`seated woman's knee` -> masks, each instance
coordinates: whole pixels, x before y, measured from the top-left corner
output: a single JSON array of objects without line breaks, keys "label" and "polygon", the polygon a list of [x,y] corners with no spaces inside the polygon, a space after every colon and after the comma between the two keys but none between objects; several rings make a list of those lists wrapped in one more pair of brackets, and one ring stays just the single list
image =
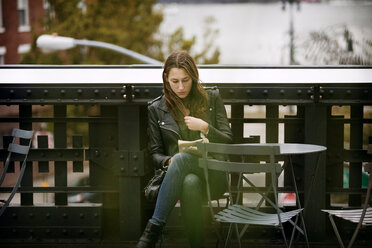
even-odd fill
[{"label": "seated woman's knee", "polygon": [[202,183],[200,179],[197,175],[190,173],[192,174],[188,174],[184,179],[183,183],[183,187],[184,189],[187,188],[189,190],[197,190],[201,188],[202,187]]}]

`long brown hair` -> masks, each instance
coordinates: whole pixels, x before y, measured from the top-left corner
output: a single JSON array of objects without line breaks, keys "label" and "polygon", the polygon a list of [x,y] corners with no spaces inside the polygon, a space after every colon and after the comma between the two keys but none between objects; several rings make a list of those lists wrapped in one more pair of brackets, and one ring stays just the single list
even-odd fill
[{"label": "long brown hair", "polygon": [[[165,62],[164,66],[163,75],[163,90],[165,97],[167,107],[176,121],[183,121],[184,116],[188,115],[188,109],[194,117],[200,118],[206,121],[207,117],[206,114],[206,110],[208,106],[208,96],[206,92],[202,86],[199,80],[199,75],[197,67],[195,62],[193,58],[185,51],[175,51],[170,54]],[[176,95],[172,90],[168,81],[167,82],[167,77],[169,73],[172,68],[184,69],[192,79],[192,85],[191,89],[187,98],[183,100]]]}]

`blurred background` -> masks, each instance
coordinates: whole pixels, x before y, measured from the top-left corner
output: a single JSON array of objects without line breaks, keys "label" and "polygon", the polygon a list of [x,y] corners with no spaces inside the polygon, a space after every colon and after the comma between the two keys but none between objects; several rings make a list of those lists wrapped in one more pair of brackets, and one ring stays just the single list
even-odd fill
[{"label": "blurred background", "polygon": [[[67,49],[41,48],[37,42],[41,35],[52,35],[52,37],[68,37],[74,40],[85,41],[97,41],[115,45],[162,62],[171,51],[181,49],[189,51],[199,64],[268,65],[280,66],[293,65],[372,65],[372,0],[199,0],[0,0],[0,64],[42,64],[53,65],[80,64],[113,65],[142,64],[144,61],[114,51],[88,45],[78,45]],[[99,115],[99,106],[73,105],[67,107],[67,117]],[[35,169],[34,175],[39,178],[34,186],[54,186],[53,165],[50,161],[50,174],[40,173]],[[261,136],[261,142],[265,142],[265,124],[255,124],[245,126],[244,136],[257,135]],[[49,145],[53,147],[53,124],[34,123],[33,128],[38,134],[49,135]],[[265,118],[265,106],[246,106],[245,118]],[[85,185],[90,183],[84,179],[89,172],[86,168],[84,173],[70,173],[68,185]],[[88,136],[88,126],[68,122],[68,133]],[[33,106],[33,116],[53,116],[53,106]],[[18,116],[18,106],[0,106],[0,117]],[[350,119],[350,106],[335,106],[332,110],[332,115],[342,115]],[[0,128],[0,136],[9,135],[17,123],[1,123]],[[296,115],[296,106],[281,106],[279,116]],[[345,148],[349,147],[350,125],[345,124]],[[372,125],[365,125],[363,129],[366,144],[367,137],[372,135]],[[76,196],[71,196],[71,201],[90,201],[90,196]],[[364,118],[371,118],[372,114],[371,105],[364,108]],[[48,193],[38,199],[44,202],[52,202]],[[348,187],[348,165],[345,164],[345,187]],[[8,174],[6,182],[10,185],[16,177]],[[280,137],[284,137],[284,128],[280,125]],[[89,140],[84,138],[85,144]]]},{"label": "blurred background", "polygon": [[101,41],[117,45],[161,61],[174,49],[187,49],[196,59],[199,64],[239,64],[262,65],[287,65],[291,64],[308,65],[372,64],[372,1],[368,0],[110,0],[106,1],[100,0],[0,0],[0,64],[130,64],[142,62],[116,52],[84,46],[80,46],[64,51],[44,53],[36,47],[36,39],[43,34],[51,34],[79,39]]}]

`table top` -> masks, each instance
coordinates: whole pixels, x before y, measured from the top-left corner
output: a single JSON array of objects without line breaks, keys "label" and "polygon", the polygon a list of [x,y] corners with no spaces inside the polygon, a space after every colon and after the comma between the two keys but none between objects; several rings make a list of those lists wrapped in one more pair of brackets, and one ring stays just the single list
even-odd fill
[{"label": "table top", "polygon": [[289,143],[282,143],[284,144],[279,144],[280,146],[280,154],[304,154],[320,152],[327,150],[328,149],[324,146],[311,144]]},{"label": "table top", "polygon": [[[280,147],[280,155],[285,155],[306,154],[320,152],[327,150],[328,149],[324,146],[311,144],[291,143],[261,143],[258,145],[279,145]],[[248,143],[245,145],[257,145],[259,144]]]}]

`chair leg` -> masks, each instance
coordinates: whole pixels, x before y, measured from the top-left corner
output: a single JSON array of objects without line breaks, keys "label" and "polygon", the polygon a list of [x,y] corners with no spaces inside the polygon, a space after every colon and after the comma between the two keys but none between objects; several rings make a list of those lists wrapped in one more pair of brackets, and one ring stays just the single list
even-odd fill
[{"label": "chair leg", "polygon": [[225,242],[225,246],[223,247],[227,248],[229,247],[229,243],[231,235],[232,229],[232,225],[234,224],[230,223],[229,226],[228,232]]},{"label": "chair leg", "polygon": [[[300,198],[298,192],[297,183],[295,177],[292,161],[291,156],[289,156],[289,164],[291,171],[292,176],[292,180],[294,185],[296,196],[296,203],[300,209],[302,208],[301,205]],[[301,212],[299,213],[301,220],[301,222],[303,230],[303,234],[305,237],[306,244],[308,248],[309,248],[309,244],[306,227],[303,216],[303,213]],[[291,243],[293,238],[294,233],[294,229],[293,232],[290,243]],[[298,215],[296,218],[295,228],[297,225],[297,221]],[[291,247],[291,244],[290,245]]]},{"label": "chair leg", "polygon": [[329,214],[329,218],[332,225],[337,238],[341,248],[345,248],[345,247],[339,233],[336,225],[331,214]]},{"label": "chair leg", "polygon": [[240,248],[241,248],[241,244],[240,235],[238,227],[238,224],[235,223],[234,226],[235,226],[235,230],[236,234],[239,247]]},{"label": "chair leg", "polygon": [[278,205],[278,199],[276,187],[277,183],[276,179],[276,173],[274,170],[272,173],[271,171],[272,180],[272,184],[274,196],[275,202],[275,206],[278,218],[280,227],[285,244],[286,247],[288,247],[287,239],[286,238],[282,221],[281,222],[280,211]]}]

